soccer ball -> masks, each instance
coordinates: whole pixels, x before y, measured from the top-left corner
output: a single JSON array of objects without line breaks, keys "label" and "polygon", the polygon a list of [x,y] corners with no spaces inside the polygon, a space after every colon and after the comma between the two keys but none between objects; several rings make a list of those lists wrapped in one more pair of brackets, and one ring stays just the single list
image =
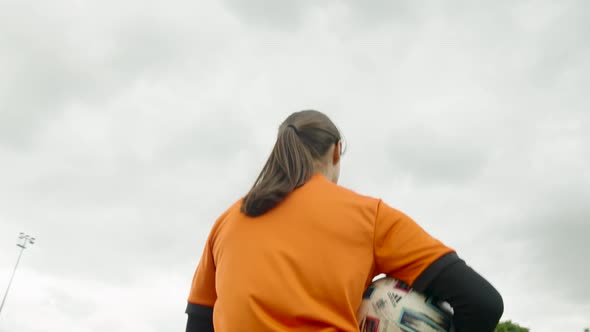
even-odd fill
[{"label": "soccer ball", "polygon": [[366,290],[363,295],[363,299],[357,314],[357,318],[361,332],[453,332],[452,321],[452,310],[447,302],[440,302],[415,291],[403,282],[390,277],[386,277],[373,282]]}]

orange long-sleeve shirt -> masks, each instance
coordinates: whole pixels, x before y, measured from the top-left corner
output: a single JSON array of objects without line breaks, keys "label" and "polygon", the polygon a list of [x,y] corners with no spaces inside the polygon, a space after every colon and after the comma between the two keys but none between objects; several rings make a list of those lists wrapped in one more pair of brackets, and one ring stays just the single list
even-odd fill
[{"label": "orange long-sleeve shirt", "polygon": [[384,273],[412,285],[418,276],[434,261],[453,250],[431,236],[409,217],[378,199],[360,195],[331,182],[322,175],[316,174],[304,185],[288,195],[286,199],[262,216],[251,218],[240,212],[241,200],[224,212],[213,226],[194,276],[188,302],[213,307],[213,319],[216,332],[311,331],[315,332],[358,331],[356,312],[362,299],[362,293],[375,276]]}]

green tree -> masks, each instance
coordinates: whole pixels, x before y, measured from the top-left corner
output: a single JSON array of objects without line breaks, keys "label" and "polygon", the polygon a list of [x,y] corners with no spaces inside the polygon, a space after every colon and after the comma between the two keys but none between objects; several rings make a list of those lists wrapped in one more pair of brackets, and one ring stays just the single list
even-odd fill
[{"label": "green tree", "polygon": [[511,320],[499,323],[494,331],[495,332],[529,332],[529,329],[527,328],[522,327],[515,323],[514,324]]}]

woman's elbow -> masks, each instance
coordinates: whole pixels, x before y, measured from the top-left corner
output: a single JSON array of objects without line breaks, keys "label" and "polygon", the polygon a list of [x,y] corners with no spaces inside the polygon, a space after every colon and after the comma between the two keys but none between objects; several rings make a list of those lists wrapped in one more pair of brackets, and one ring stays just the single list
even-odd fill
[{"label": "woman's elbow", "polygon": [[486,294],[485,298],[480,298],[480,306],[479,310],[481,317],[481,322],[487,322],[485,330],[493,331],[499,322],[503,314],[504,310],[504,304],[502,296],[492,286],[491,289],[484,293]]},{"label": "woman's elbow", "polygon": [[491,296],[492,300],[490,301],[490,305],[488,309],[489,315],[493,318],[496,323],[497,324],[500,320],[503,314],[504,310],[504,304],[502,296],[496,291],[495,296]]}]

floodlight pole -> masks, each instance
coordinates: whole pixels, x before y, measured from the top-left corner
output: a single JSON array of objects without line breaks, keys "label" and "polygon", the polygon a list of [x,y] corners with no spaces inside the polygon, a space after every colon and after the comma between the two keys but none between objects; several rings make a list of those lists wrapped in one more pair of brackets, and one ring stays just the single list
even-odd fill
[{"label": "floodlight pole", "polygon": [[35,240],[35,238],[21,232],[18,239],[23,241],[22,244],[17,244],[17,246],[21,248],[19,254],[19,255],[14,268],[6,290],[1,303],[0,306],[0,313],[1,313],[5,303],[8,293],[18,266],[21,258],[24,251],[27,247],[27,244],[34,244]]}]

